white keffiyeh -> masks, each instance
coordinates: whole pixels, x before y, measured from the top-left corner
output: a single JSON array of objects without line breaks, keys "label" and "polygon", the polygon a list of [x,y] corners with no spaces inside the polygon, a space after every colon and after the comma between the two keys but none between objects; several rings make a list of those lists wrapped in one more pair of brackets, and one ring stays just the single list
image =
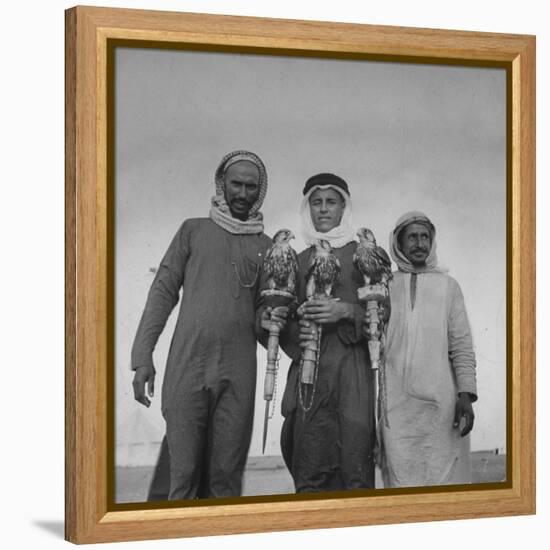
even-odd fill
[{"label": "white keffiyeh", "polygon": [[[302,201],[300,212],[302,227],[302,235],[307,246],[311,246],[321,239],[327,240],[332,248],[339,248],[355,240],[355,231],[353,227],[352,216],[352,209],[350,196],[338,186],[330,184],[325,185],[317,185],[313,187],[307,192]],[[316,231],[311,216],[309,201],[311,194],[318,189],[333,189],[339,193],[343,198],[345,202],[344,210],[340,224],[329,231],[325,233]]]}]

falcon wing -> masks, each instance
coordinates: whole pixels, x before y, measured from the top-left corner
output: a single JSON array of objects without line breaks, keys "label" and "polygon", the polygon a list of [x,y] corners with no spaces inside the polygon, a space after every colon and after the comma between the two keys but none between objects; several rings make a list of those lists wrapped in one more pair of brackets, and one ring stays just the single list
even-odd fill
[{"label": "falcon wing", "polygon": [[361,274],[371,276],[370,255],[370,251],[360,244],[356,249],[355,253],[353,258],[354,264]]},{"label": "falcon wing", "polygon": [[378,259],[379,264],[382,266],[391,270],[391,261],[385,249],[379,246],[375,246],[375,253]]},{"label": "falcon wing", "polygon": [[316,293],[318,294],[322,292],[329,296],[333,286],[338,280],[340,272],[340,264],[337,258],[332,254],[329,255],[319,258],[315,265],[315,268],[313,273],[316,285]]},{"label": "falcon wing", "polygon": [[264,257],[263,266],[264,271],[267,277],[268,278],[272,278],[273,274],[273,250],[275,246],[276,245],[272,245],[267,251]]},{"label": "falcon wing", "polygon": [[381,247],[377,246],[375,249],[376,258],[379,265],[379,271],[380,281],[385,284],[393,279],[391,264],[391,260],[385,250]]},{"label": "falcon wing", "polygon": [[288,279],[288,290],[291,294],[295,294],[296,284],[297,277],[299,268],[297,255],[294,249],[289,246],[289,253],[290,273]]}]

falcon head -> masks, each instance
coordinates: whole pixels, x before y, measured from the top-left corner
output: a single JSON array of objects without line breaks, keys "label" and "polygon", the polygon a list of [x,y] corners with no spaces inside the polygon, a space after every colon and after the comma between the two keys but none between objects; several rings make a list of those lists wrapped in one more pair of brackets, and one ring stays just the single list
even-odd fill
[{"label": "falcon head", "polygon": [[291,230],[285,229],[281,229],[275,234],[273,240],[275,244],[285,244],[289,242],[290,240],[295,238],[295,237]]},{"label": "falcon head", "polygon": [[319,239],[315,245],[317,254],[323,255],[330,254],[332,251],[330,244],[327,240],[321,239]]},{"label": "falcon head", "polygon": [[361,245],[368,247],[376,246],[376,240],[373,233],[370,229],[366,228],[361,228],[357,231],[357,235],[359,238]]}]

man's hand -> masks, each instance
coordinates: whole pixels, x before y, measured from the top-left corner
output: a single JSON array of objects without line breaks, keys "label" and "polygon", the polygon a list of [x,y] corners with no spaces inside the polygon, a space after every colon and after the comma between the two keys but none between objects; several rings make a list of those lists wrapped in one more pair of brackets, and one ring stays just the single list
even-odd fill
[{"label": "man's hand", "polygon": [[303,303],[299,309],[299,313],[304,320],[311,320],[319,324],[332,324],[344,319],[351,319],[353,316],[352,305],[341,301],[337,298],[328,300],[309,300]]},{"label": "man's hand", "polygon": [[303,348],[307,347],[310,341],[317,340],[318,335],[318,331],[316,325],[310,321],[304,319],[300,319],[298,323],[299,325],[299,335],[298,333],[299,341],[299,346]]},{"label": "man's hand", "polygon": [[471,431],[473,427],[475,417],[469,393],[463,392],[458,394],[458,397],[455,408],[455,415],[453,427],[458,429],[460,424],[461,418],[465,417],[465,425],[461,432],[462,437],[466,436]]},{"label": "man's hand", "polygon": [[275,323],[281,331],[285,326],[289,310],[288,306],[279,306],[274,308],[267,307],[264,311],[262,311],[260,324],[263,329],[269,331],[271,324]]},{"label": "man's hand", "polygon": [[138,367],[135,372],[133,383],[134,394],[135,400],[147,407],[149,407],[151,403],[150,399],[145,394],[145,384],[147,383],[148,396],[152,398],[154,395],[154,387],[155,371],[154,367],[144,366],[146,367]]}]

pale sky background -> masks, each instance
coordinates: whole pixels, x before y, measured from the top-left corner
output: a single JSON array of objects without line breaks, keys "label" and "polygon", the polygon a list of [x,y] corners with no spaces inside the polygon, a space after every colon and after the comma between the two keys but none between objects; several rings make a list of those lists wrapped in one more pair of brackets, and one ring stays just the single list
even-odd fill
[{"label": "pale sky background", "polygon": [[[216,167],[224,154],[238,148],[256,152],[266,164],[270,184],[263,209],[267,235],[284,226],[299,232],[298,212],[304,180],[316,173],[330,170],[348,181],[353,204],[355,225],[371,227],[381,245],[388,249],[388,234],[399,216],[412,209],[424,211],[436,225],[439,259],[462,286],[473,331],[478,367],[479,401],[475,404],[476,422],[472,436],[473,451],[505,447],[506,302],[505,293],[506,76],[504,70],[423,65],[139,49],[118,49],[116,57],[116,401],[117,457],[118,464],[141,464],[152,460],[123,451],[130,444],[160,440],[165,428],[160,411],[160,389],[178,304],[159,341],[155,355],[158,388],[150,410],[133,401],[130,349],[154,273],[171,239],[185,218],[207,216]],[[262,391],[266,353],[259,349],[257,399],[251,455],[260,455],[264,405]],[[289,363],[286,357],[281,361],[276,416],[270,423],[266,455],[279,455],[280,403]],[[299,252],[304,246],[298,237],[294,245]]]}]

